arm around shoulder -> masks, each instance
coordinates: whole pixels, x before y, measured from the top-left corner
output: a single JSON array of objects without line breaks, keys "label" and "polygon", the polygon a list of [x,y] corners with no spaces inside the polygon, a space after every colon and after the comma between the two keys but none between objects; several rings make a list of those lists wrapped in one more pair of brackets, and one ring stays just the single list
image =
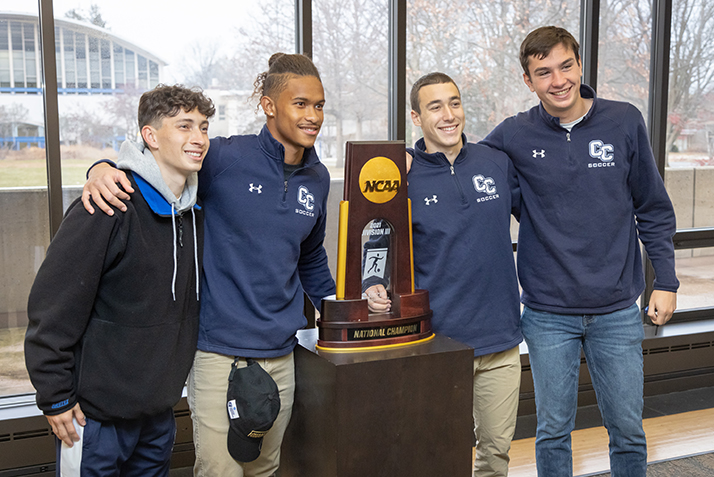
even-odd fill
[{"label": "arm around shoulder", "polygon": [[[84,185],[81,198],[85,209],[91,214],[95,213],[92,205],[92,201],[106,214],[111,216],[115,213],[109,204],[113,205],[123,212],[127,211],[127,208],[123,201],[130,200],[129,193],[135,192],[125,173],[106,162],[102,162],[92,166],[88,172],[88,180]],[[124,190],[119,187],[118,184],[122,186]]]}]

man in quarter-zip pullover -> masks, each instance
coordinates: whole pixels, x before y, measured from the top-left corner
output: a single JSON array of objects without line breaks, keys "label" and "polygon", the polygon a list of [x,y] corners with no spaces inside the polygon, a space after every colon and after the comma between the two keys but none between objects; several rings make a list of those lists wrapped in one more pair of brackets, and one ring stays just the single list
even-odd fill
[{"label": "man in quarter-zip pullover", "polygon": [[[474,476],[506,476],[508,471],[508,453],[515,428],[521,374],[519,346],[522,337],[519,325],[518,289],[510,233],[511,212],[519,201],[515,177],[506,154],[492,148],[467,142],[464,133],[465,118],[458,87],[450,77],[442,73],[432,73],[418,79],[411,91],[412,118],[415,125],[421,128],[424,135],[409,152],[414,156],[408,176],[412,213],[415,285],[429,291],[435,331],[474,347],[473,388],[474,395],[473,410],[477,443]],[[372,276],[362,283],[373,311],[384,311],[390,306],[385,287],[387,282]]]},{"label": "man in quarter-zip pullover", "polygon": [[642,318],[636,301],[644,289],[643,269],[638,239],[642,241],[655,271],[654,291],[649,301],[648,315],[656,325],[668,322],[676,307],[676,293],[679,283],[675,273],[672,237],[676,229],[674,211],[656,167],[642,116],[632,104],[598,99],[592,89],[580,83],[581,67],[577,41],[563,28],[545,27],[532,31],[520,46],[524,83],[540,98],[540,105],[503,121],[483,142],[508,153],[516,170],[521,190],[521,213],[518,246],[518,272],[523,291],[524,309],[521,322],[528,349],[535,390],[538,419],[536,445],[538,474],[549,477],[572,476],[571,432],[575,421],[581,348],[584,352],[603,419],[610,437],[610,460],[612,477],[644,477],[646,472],[646,443],[642,425],[643,393]]}]

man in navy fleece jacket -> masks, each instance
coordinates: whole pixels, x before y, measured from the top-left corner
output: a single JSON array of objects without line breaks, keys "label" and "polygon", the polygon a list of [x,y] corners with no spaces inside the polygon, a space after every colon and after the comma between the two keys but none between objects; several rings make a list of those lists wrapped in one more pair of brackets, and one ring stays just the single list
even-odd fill
[{"label": "man in navy fleece jacket", "polygon": [[538,420],[536,442],[537,473],[547,477],[572,476],[572,458],[570,436],[575,421],[581,348],[584,352],[603,420],[610,437],[610,461],[612,477],[646,476],[646,441],[642,426],[643,391],[642,320],[636,301],[644,289],[643,269],[638,239],[642,241],[657,275],[647,311],[654,324],[666,324],[676,308],[676,293],[679,283],[675,273],[672,237],[676,229],[674,211],[656,167],[642,116],[632,104],[599,99],[591,87],[582,84],[578,42],[563,28],[545,27],[532,31],[522,43],[520,57],[526,85],[537,94],[541,104],[502,122],[483,142],[506,152],[514,163],[521,190],[521,212],[518,248],[518,272],[523,291],[522,329],[528,348],[535,389]]}]

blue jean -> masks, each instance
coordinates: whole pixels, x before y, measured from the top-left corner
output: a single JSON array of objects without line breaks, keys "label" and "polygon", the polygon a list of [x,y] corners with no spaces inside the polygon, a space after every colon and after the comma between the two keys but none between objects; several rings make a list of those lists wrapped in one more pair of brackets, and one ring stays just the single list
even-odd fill
[{"label": "blue jean", "polygon": [[642,423],[643,399],[643,361],[641,345],[644,335],[640,312],[636,304],[626,309],[602,315],[562,315],[525,308],[522,315],[522,331],[529,349],[529,357],[535,389],[537,419],[536,446],[536,458],[539,477],[571,477],[573,473],[571,435],[575,422],[581,349],[584,353],[605,427],[608,431],[611,477],[645,477],[647,461],[646,441]]}]

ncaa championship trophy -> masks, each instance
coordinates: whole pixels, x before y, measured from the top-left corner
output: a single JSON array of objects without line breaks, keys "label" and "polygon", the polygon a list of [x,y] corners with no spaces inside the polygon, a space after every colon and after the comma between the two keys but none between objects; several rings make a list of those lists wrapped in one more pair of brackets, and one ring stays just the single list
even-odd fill
[{"label": "ncaa championship trophy", "polygon": [[[425,477],[429,476],[470,477],[472,469],[473,421],[473,350],[464,344],[432,332],[428,292],[414,289],[410,207],[407,195],[405,149],[404,142],[381,141],[377,142],[347,142],[344,200],[340,203],[336,281],[336,295],[323,300],[317,327],[297,331],[299,344],[295,349],[295,390],[292,416],[281,447],[280,477]],[[361,288],[380,283],[392,294],[390,313],[370,313]]]},{"label": "ncaa championship trophy", "polygon": [[[318,333],[317,349],[343,348],[364,348],[416,342],[433,338],[428,294],[427,290],[415,290],[411,229],[411,206],[407,194],[405,147],[403,142],[382,141],[378,142],[347,142],[344,190],[344,200],[340,203],[336,287],[336,296],[323,299],[320,317],[317,321]],[[386,288],[391,289],[391,312],[370,314],[366,298],[362,298],[362,282],[372,277],[390,282]]]}]

